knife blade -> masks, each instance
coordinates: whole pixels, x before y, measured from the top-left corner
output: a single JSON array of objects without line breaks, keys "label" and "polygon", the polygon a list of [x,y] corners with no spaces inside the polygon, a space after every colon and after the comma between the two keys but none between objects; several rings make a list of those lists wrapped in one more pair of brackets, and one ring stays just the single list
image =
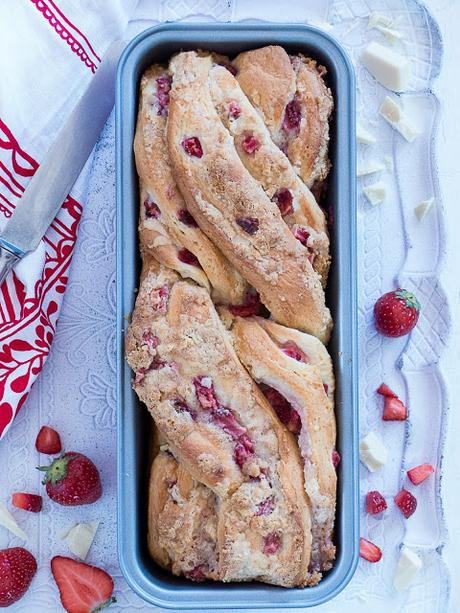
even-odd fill
[{"label": "knife blade", "polygon": [[110,45],[89,85],[58,134],[42,162],[27,186],[18,205],[10,218],[0,238],[0,285],[17,261],[27,253],[35,249],[58,212],[86,162],[100,134],[114,103],[114,86],[117,63],[124,46],[123,40],[116,40]]}]

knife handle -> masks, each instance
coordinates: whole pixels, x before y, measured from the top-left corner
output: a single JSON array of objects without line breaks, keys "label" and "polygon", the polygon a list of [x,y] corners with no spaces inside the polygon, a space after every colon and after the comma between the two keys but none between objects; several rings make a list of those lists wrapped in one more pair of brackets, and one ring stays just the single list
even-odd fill
[{"label": "knife handle", "polygon": [[24,254],[23,252],[0,238],[0,287],[3,282],[16,264],[22,257]]}]

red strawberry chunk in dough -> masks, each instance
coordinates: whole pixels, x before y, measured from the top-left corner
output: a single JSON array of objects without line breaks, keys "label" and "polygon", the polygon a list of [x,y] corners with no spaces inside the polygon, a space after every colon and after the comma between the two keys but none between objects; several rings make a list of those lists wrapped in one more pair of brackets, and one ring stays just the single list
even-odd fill
[{"label": "red strawberry chunk in dough", "polygon": [[251,155],[257,151],[260,147],[260,142],[252,135],[247,135],[242,142],[242,146],[245,152],[249,155]]},{"label": "red strawberry chunk in dough", "polygon": [[169,104],[169,92],[171,88],[171,78],[166,75],[162,75],[156,79],[157,87],[157,94],[159,105],[158,111],[158,115],[165,116],[167,115],[167,108]]},{"label": "red strawberry chunk in dough", "polygon": [[387,509],[387,504],[384,498],[380,492],[376,491],[369,491],[366,496],[366,511],[371,514],[378,514]]},{"label": "red strawberry chunk in dough", "polygon": [[373,543],[361,537],[360,540],[360,557],[372,563],[376,563],[381,559],[382,555],[381,549]]},{"label": "red strawberry chunk in dough", "polygon": [[293,212],[293,198],[292,194],[289,189],[284,188],[278,191],[275,196],[278,207],[282,216],[285,216]]},{"label": "red strawberry chunk in dough", "polygon": [[383,420],[388,421],[402,421],[406,420],[407,416],[407,409],[400,399],[386,396],[385,398],[383,416]]},{"label": "red strawberry chunk in dough", "polygon": [[184,209],[180,209],[177,214],[179,221],[190,227],[198,227],[198,225],[193,217],[188,210]]},{"label": "red strawberry chunk in dough", "polygon": [[308,356],[306,356],[304,352],[300,349],[294,341],[286,341],[281,348],[281,349],[285,354],[297,361],[308,363],[309,361]]},{"label": "red strawberry chunk in dough", "polygon": [[298,100],[294,99],[288,103],[286,107],[282,126],[285,131],[293,131],[296,136],[299,132],[302,115],[301,106]]},{"label": "red strawberry chunk in dough", "polygon": [[304,228],[298,227],[293,230],[293,234],[296,239],[304,245],[306,246],[308,239],[310,235],[308,231]]},{"label": "red strawberry chunk in dough", "polygon": [[407,471],[407,474],[410,480],[414,485],[418,485],[427,479],[430,475],[434,473],[434,469],[432,465],[428,464],[422,464]]},{"label": "red strawberry chunk in dough", "polygon": [[136,371],[134,381],[134,385],[138,385],[142,382],[145,377],[146,370],[145,368],[141,368]]},{"label": "red strawberry chunk in dough", "polygon": [[201,158],[203,154],[203,150],[200,142],[197,137],[191,137],[183,140],[181,144],[186,153],[190,156],[195,157]]},{"label": "red strawberry chunk in dough", "polygon": [[147,330],[143,332],[142,341],[145,346],[146,345],[149,350],[151,350],[155,349],[158,345],[159,341],[157,337],[153,335],[152,331],[151,330]]},{"label": "red strawberry chunk in dough", "polygon": [[42,511],[42,498],[40,495],[36,495],[28,493],[24,493],[14,493],[12,497],[12,504],[16,507],[27,511],[36,513]]},{"label": "red strawberry chunk in dough", "polygon": [[240,116],[241,112],[241,108],[239,106],[235,101],[231,101],[229,105],[229,116],[234,119],[236,119]]},{"label": "red strawberry chunk in dough", "polygon": [[275,533],[271,533],[264,537],[263,542],[263,553],[266,555],[275,555],[279,550],[281,546],[281,537]]},{"label": "red strawberry chunk in dough", "polygon": [[268,515],[272,513],[275,507],[275,505],[274,496],[269,496],[264,500],[257,505],[257,511],[255,515],[258,516]]},{"label": "red strawberry chunk in dough", "polygon": [[408,490],[403,489],[394,497],[394,501],[401,511],[406,519],[410,517],[415,511],[417,507],[417,500]]},{"label": "red strawberry chunk in dough", "polygon": [[332,462],[335,469],[337,469],[337,468],[341,461],[341,457],[339,453],[334,449],[332,452]]},{"label": "red strawberry chunk in dough", "polygon": [[161,213],[161,212],[157,204],[149,197],[147,197],[144,201],[144,206],[145,210],[146,218],[152,218],[156,219],[160,217]]},{"label": "red strawberry chunk in dough", "polygon": [[210,570],[207,564],[201,564],[196,566],[191,570],[186,573],[185,572],[185,576],[195,582],[200,582],[205,581],[206,577],[206,573]]},{"label": "red strawberry chunk in dough", "polygon": [[254,445],[248,434],[244,434],[239,437],[239,441],[235,446],[234,453],[234,457],[235,461],[240,468],[254,455]]},{"label": "red strawberry chunk in dough", "polygon": [[389,387],[389,386],[384,383],[382,383],[376,391],[377,391],[377,393],[383,396],[393,398],[397,398],[397,396]]},{"label": "red strawberry chunk in dough", "polygon": [[254,315],[258,313],[261,305],[259,294],[255,291],[249,290],[246,295],[244,305],[230,305],[229,308],[230,311],[233,315],[243,317],[248,317]]},{"label": "red strawberry chunk in dough", "polygon": [[169,286],[166,284],[161,287],[161,288],[153,290],[150,295],[153,308],[161,313],[165,313],[167,308],[167,304],[169,296]]},{"label": "red strawberry chunk in dough", "polygon": [[173,407],[174,405],[175,409],[181,412],[189,413],[193,421],[196,421],[197,417],[197,413],[195,409],[194,408],[189,406],[186,402],[181,399],[175,399],[173,402]]},{"label": "red strawberry chunk in dough", "polygon": [[243,218],[236,218],[236,222],[247,234],[254,235],[258,231],[259,227],[259,221],[257,218],[249,217]]},{"label": "red strawberry chunk in dough", "polygon": [[228,409],[224,407],[219,407],[213,411],[212,416],[213,421],[218,425],[223,428],[225,432],[229,434],[234,440],[238,440],[240,436],[246,433],[246,429],[239,424],[232,412]]},{"label": "red strawberry chunk in dough", "polygon": [[266,386],[262,390],[266,397],[277,414],[278,417],[282,423],[286,426],[288,430],[295,434],[299,434],[301,427],[301,421],[298,413],[286,399],[276,389]]},{"label": "red strawberry chunk in dough", "polygon": [[199,260],[198,259],[192,252],[185,248],[178,250],[177,256],[180,261],[186,264],[196,266],[200,266]]},{"label": "red strawberry chunk in dough", "polygon": [[197,399],[201,407],[206,410],[212,409],[214,410],[218,408],[218,404],[215,393],[213,382],[211,377],[199,376],[194,378],[193,382]]}]

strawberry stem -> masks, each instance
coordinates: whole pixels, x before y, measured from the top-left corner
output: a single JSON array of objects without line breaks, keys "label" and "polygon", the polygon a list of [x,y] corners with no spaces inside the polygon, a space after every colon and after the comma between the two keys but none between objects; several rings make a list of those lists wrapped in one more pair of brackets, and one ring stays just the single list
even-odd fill
[{"label": "strawberry stem", "polygon": [[53,485],[62,480],[66,478],[68,471],[68,463],[72,460],[76,458],[76,456],[65,456],[65,454],[60,454],[62,455],[54,460],[51,465],[47,466],[40,466],[35,468],[40,471],[46,472],[45,479],[41,482],[45,486],[50,480]]}]

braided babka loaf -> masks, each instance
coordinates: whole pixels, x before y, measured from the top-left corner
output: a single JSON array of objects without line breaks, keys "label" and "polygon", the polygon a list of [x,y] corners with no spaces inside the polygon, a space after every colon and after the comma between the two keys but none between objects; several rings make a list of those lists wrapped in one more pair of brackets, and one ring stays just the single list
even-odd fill
[{"label": "braided babka loaf", "polygon": [[141,79],[134,151],[140,184],[139,237],[143,265],[137,298],[126,340],[126,357],[134,372],[133,387],[153,417],[160,445],[149,474],[148,541],[150,555],[164,568],[195,581],[261,581],[286,587],[314,586],[333,565],[335,550],[333,536],[336,490],[336,466],[333,368],[326,346],[333,327],[324,292],[330,265],[329,240],[325,215],[309,188],[325,181],[330,165],[327,156],[332,96],[324,81],[325,69],[303,56],[290,56],[279,46],[241,53],[232,63],[227,57],[204,51],[180,52],[167,65],[151,65]]}]

